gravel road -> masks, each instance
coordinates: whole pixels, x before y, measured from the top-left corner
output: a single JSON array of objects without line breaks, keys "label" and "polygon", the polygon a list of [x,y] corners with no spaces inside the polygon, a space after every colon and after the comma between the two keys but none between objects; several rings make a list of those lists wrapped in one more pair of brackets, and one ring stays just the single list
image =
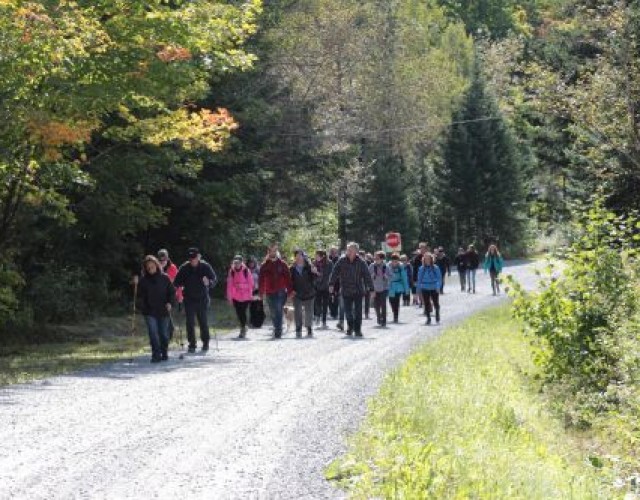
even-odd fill
[{"label": "gravel road", "polygon": [[[488,278],[478,273],[478,295],[460,294],[455,275],[450,279],[442,303],[442,325],[427,327],[415,307],[401,309],[400,323],[381,331],[370,321],[364,321],[364,340],[349,339],[336,330],[332,321],[328,331],[318,331],[314,339],[295,340],[290,334],[281,341],[271,341],[268,329],[250,331],[250,341],[220,340],[220,351],[178,359],[176,352],[168,363],[149,365],[147,357],[30,384],[0,388],[0,498],[49,499],[87,498],[108,499],[141,498],[264,499],[342,498],[345,494],[323,479],[323,468],[345,450],[347,436],[356,431],[365,414],[367,398],[375,394],[385,373],[402,361],[417,346],[441,333],[442,329],[505,298],[491,296]],[[533,265],[515,264],[507,270],[530,288],[534,282]]]}]

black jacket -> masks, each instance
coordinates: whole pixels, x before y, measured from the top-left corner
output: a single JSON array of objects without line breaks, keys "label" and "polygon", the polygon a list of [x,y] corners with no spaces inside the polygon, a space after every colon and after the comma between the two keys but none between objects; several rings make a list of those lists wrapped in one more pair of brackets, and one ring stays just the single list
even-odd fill
[{"label": "black jacket", "polygon": [[442,256],[438,256],[435,260],[436,265],[440,268],[441,273],[443,277],[447,274],[451,274],[450,264],[450,260],[448,256],[446,254]]},{"label": "black jacket", "polygon": [[[174,281],[174,286],[179,287],[184,287],[183,291],[184,301],[195,302],[208,299],[208,294],[209,288],[213,288],[217,282],[217,277],[211,266],[206,261],[202,261],[195,267],[188,262],[181,265]],[[209,287],[204,286],[202,279],[206,276],[210,282]]]},{"label": "black jacket", "polygon": [[475,270],[479,268],[480,264],[480,259],[479,254],[475,251],[467,251],[465,255],[465,259],[468,270],[469,269]]},{"label": "black jacket", "polygon": [[298,298],[302,300],[310,300],[316,296],[315,281],[316,277],[312,272],[310,264],[307,262],[304,266],[301,273],[299,273],[295,265],[290,267],[290,271],[293,290]]},{"label": "black jacket", "polygon": [[145,275],[139,280],[138,290],[140,301],[140,307],[141,311],[145,316],[164,317],[168,316],[167,304],[173,304],[175,297],[175,289],[168,276],[163,273],[156,272],[155,274],[149,275]]},{"label": "black jacket", "polygon": [[467,254],[463,253],[462,254],[458,254],[455,258],[454,263],[457,268],[458,272],[465,272],[467,268],[467,264],[466,255]]},{"label": "black jacket", "polygon": [[319,274],[315,279],[316,290],[324,292],[328,291],[329,287],[329,280],[331,276],[333,270],[334,264],[329,258],[324,258],[320,266],[316,260],[316,266],[318,270]]},{"label": "black jacket", "polygon": [[341,292],[343,296],[350,297],[361,296],[366,293],[374,290],[374,285],[368,268],[364,260],[357,255],[353,261],[349,260],[347,256],[342,256],[334,267],[330,280],[330,285],[333,286],[338,281],[340,282]]}]

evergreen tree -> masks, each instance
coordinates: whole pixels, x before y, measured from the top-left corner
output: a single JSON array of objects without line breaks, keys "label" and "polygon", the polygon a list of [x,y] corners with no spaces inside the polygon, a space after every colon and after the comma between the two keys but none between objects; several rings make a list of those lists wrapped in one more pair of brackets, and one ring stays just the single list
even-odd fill
[{"label": "evergreen tree", "polygon": [[522,212],[525,207],[525,193],[521,159],[518,146],[493,97],[487,92],[485,81],[477,64],[470,87],[450,129],[444,151],[445,164],[440,173],[438,187],[443,206],[439,222],[439,235],[448,242],[457,244],[474,242],[484,245],[492,241],[499,241],[503,246],[520,245],[525,234]]}]

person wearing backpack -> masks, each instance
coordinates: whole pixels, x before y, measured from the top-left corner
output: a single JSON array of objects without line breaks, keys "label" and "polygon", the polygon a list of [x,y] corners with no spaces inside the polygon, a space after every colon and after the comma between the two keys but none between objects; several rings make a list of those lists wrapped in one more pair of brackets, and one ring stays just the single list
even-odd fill
[{"label": "person wearing backpack", "polygon": [[277,243],[269,247],[267,255],[260,269],[259,280],[259,291],[261,301],[266,294],[274,329],[274,339],[279,339],[282,337],[283,325],[283,310],[288,295],[292,289],[291,277],[290,270],[286,263],[280,258]]},{"label": "person wearing backpack", "polygon": [[151,362],[155,363],[168,360],[169,330],[169,314],[175,299],[175,289],[168,275],[163,272],[161,264],[156,257],[149,255],[143,259],[143,274],[141,280],[135,275],[134,280],[138,287],[140,306],[147,326],[152,355]]},{"label": "person wearing backpack", "polygon": [[431,325],[431,303],[435,312],[435,319],[438,324],[440,320],[439,292],[441,285],[441,272],[438,266],[434,262],[434,258],[430,253],[426,253],[423,258],[423,264],[419,270],[417,285],[422,294],[425,312],[427,319],[426,325]]},{"label": "person wearing backpack", "polygon": [[[329,312],[332,320],[337,320],[339,315],[340,309],[340,298],[338,293],[332,293],[330,295]],[[340,257],[339,248],[332,246],[329,251],[328,258],[332,265],[332,270]]]},{"label": "person wearing backpack", "polygon": [[403,305],[406,307],[411,305],[411,294],[414,289],[413,272],[413,268],[411,263],[410,263],[407,255],[404,254],[400,256],[400,261],[407,277],[407,282],[409,286],[406,292],[403,296]]},{"label": "person wearing backpack", "polygon": [[467,280],[468,293],[476,294],[476,276],[477,270],[480,265],[480,256],[476,250],[474,245],[469,245],[468,249],[465,255],[465,259],[467,272]]},{"label": "person wearing backpack", "polygon": [[314,309],[315,311],[316,324],[318,327],[321,323],[323,329],[327,329],[327,315],[331,298],[329,291],[329,281],[333,268],[333,264],[327,257],[326,251],[322,250],[317,250],[316,255],[315,266],[317,270],[315,285],[316,291],[316,297]]},{"label": "person wearing backpack", "polygon": [[[160,263],[163,272],[168,276],[172,283],[174,282],[178,272],[177,266],[172,262],[166,249],[160,249],[157,254],[157,258]],[[179,311],[182,306],[183,301],[182,288],[176,288],[176,302],[177,300]],[[169,339],[172,340],[175,326],[171,320],[169,323]]]},{"label": "person wearing backpack", "polygon": [[246,338],[247,328],[247,310],[253,298],[254,279],[252,274],[244,263],[242,255],[236,255],[233,261],[227,277],[227,299],[234,308],[240,325],[240,332],[238,338],[242,339]]},{"label": "person wearing backpack", "polygon": [[484,261],[484,269],[485,273],[489,272],[490,275],[493,294],[495,296],[500,294],[500,279],[499,277],[503,268],[503,259],[496,245],[491,245],[489,248]]},{"label": "person wearing backpack", "polygon": [[187,253],[188,261],[181,265],[174,281],[174,286],[183,288],[183,292],[189,353],[194,353],[196,349],[195,324],[196,318],[198,322],[202,344],[202,352],[207,352],[209,348],[210,335],[208,322],[207,311],[210,304],[209,290],[217,284],[217,277],[211,266],[201,258],[200,251],[196,248],[190,248]]},{"label": "person wearing backpack", "polygon": [[387,319],[387,310],[386,305],[389,287],[390,278],[389,267],[385,262],[385,253],[381,251],[375,253],[373,263],[369,265],[369,270],[374,286],[374,307],[377,318],[377,322],[379,326],[386,327]]},{"label": "person wearing backpack", "polygon": [[291,293],[294,303],[294,313],[296,333],[297,338],[302,338],[303,318],[303,310],[304,312],[304,326],[306,329],[308,338],[313,336],[312,321],[313,317],[316,292],[315,286],[317,271],[315,267],[311,265],[310,261],[302,250],[297,250],[294,254],[294,262],[290,269],[291,281],[292,285],[291,289]]},{"label": "person wearing backpack", "polygon": [[395,252],[391,257],[391,261],[389,267],[390,280],[389,283],[389,300],[393,315],[393,322],[397,324],[399,320],[400,300],[409,289],[409,286],[406,273],[403,265],[400,261],[400,256]]},{"label": "person wearing backpack", "polygon": [[458,272],[461,289],[462,293],[466,291],[467,266],[467,262],[465,252],[463,247],[460,247],[456,256],[454,260],[454,264],[456,267]]}]

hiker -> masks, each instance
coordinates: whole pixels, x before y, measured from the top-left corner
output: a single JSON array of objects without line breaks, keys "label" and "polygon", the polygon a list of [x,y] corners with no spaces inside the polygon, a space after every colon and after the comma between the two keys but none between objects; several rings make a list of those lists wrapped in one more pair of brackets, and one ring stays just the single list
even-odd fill
[{"label": "hiker", "polygon": [[[338,319],[339,311],[339,301],[340,303],[339,295],[334,293],[335,294],[330,294],[329,312],[331,317],[333,320]],[[339,250],[336,246],[332,246],[329,251],[328,259],[332,264],[332,269],[340,258]]]},{"label": "hiker", "polygon": [[170,319],[169,314],[175,299],[175,289],[168,275],[163,272],[161,263],[154,255],[147,255],[143,261],[143,271],[142,278],[134,277],[134,283],[138,283],[138,290],[142,313],[146,322],[152,354],[151,362],[155,363],[168,360],[169,330]]},{"label": "hiker", "polygon": [[195,324],[196,318],[198,322],[202,344],[202,352],[207,352],[209,348],[210,335],[209,331],[207,311],[210,304],[209,290],[217,284],[217,277],[211,266],[202,259],[200,252],[196,247],[188,248],[188,261],[181,265],[174,281],[174,286],[183,287],[183,295],[188,343],[188,353],[194,353],[196,349]]},{"label": "hiker", "polygon": [[278,245],[275,244],[269,247],[267,255],[260,269],[259,280],[259,292],[261,301],[266,294],[274,329],[274,338],[279,340],[282,336],[283,326],[283,309],[286,302],[288,293],[292,288],[290,271],[288,266],[279,256]]},{"label": "hiker", "polygon": [[[413,263],[412,261],[413,269],[413,282],[416,283],[418,278],[418,274],[419,270],[422,265],[423,258],[428,249],[428,246],[426,242],[420,242],[418,250],[414,254]],[[415,302],[418,307],[422,307],[422,294],[418,290],[414,290],[414,298]]]},{"label": "hiker", "polygon": [[247,310],[253,298],[254,281],[253,274],[244,263],[242,255],[236,255],[233,260],[232,264],[227,277],[227,299],[234,308],[240,325],[240,332],[237,338],[242,339],[246,338],[247,328]]},{"label": "hiker", "polygon": [[[363,298],[364,302],[363,307],[364,320],[369,320],[370,318],[371,298],[370,294],[365,294]],[[369,254],[364,251],[365,250],[360,250],[359,253],[360,258],[364,261],[367,267],[373,263],[373,257]]]},{"label": "hiker", "polygon": [[374,307],[377,319],[378,326],[386,327],[387,319],[387,306],[386,306],[388,294],[390,278],[390,271],[389,267],[385,262],[385,253],[379,250],[374,256],[374,262],[369,267],[369,271],[373,282],[374,290]]},{"label": "hiker", "polygon": [[426,324],[431,325],[431,302],[435,311],[435,319],[438,324],[440,320],[439,291],[441,287],[441,272],[439,267],[434,264],[434,258],[430,253],[425,253],[423,260],[423,264],[419,271],[418,281],[417,286],[422,293],[425,312],[427,319]]},{"label": "hiker", "polygon": [[296,250],[294,254],[294,262],[290,269],[291,281],[291,295],[293,296],[295,325],[296,331],[296,338],[302,338],[303,318],[303,309],[304,311],[304,326],[306,329],[308,338],[313,336],[312,322],[314,313],[314,308],[316,293],[315,285],[318,271],[311,263],[304,252],[301,250]]},{"label": "hiker", "polygon": [[328,259],[326,251],[319,249],[316,253],[315,266],[318,273],[316,277],[315,286],[316,290],[315,311],[316,326],[322,325],[323,330],[327,328],[327,315],[331,298],[329,291],[329,281],[333,268],[333,263]]},{"label": "hiker", "polygon": [[407,277],[408,288],[406,292],[403,296],[403,304],[406,308],[411,305],[411,296],[412,292],[415,293],[414,287],[413,276],[413,267],[409,261],[408,256],[404,254],[400,256],[400,261]]},{"label": "hiker", "polygon": [[489,248],[484,261],[484,271],[490,274],[493,296],[500,295],[500,279],[499,277],[503,268],[503,259],[496,245],[492,244]]},{"label": "hiker", "polygon": [[400,261],[400,255],[394,252],[391,256],[390,267],[389,300],[393,315],[393,322],[397,324],[399,320],[400,299],[408,292],[409,288],[406,272],[403,265]]},{"label": "hiker", "polygon": [[330,292],[332,292],[335,283],[340,280],[341,294],[344,304],[344,309],[347,322],[347,335],[353,334],[357,337],[362,337],[362,304],[364,295],[372,293],[374,288],[370,273],[364,260],[358,255],[359,247],[358,243],[350,243],[347,248],[346,256],[341,257],[335,266],[330,279]]},{"label": "hiker", "polygon": [[446,275],[451,276],[451,272],[450,259],[446,254],[443,247],[439,247],[436,252],[435,261],[441,272],[441,285],[440,294],[444,294],[445,279]]},{"label": "hiker", "polygon": [[[178,272],[177,266],[170,260],[168,251],[165,249],[160,249],[157,254],[157,257],[160,263],[162,271],[168,276],[172,283],[174,282]],[[181,309],[183,300],[182,292],[182,288],[176,288],[176,299],[179,310]],[[173,339],[174,328],[175,326],[171,320],[169,323],[169,339]]]},{"label": "hiker", "polygon": [[468,249],[465,255],[465,260],[467,268],[467,281],[468,293],[476,294],[476,276],[477,270],[480,265],[480,257],[473,244],[469,245]]},{"label": "hiker", "polygon": [[264,322],[265,317],[264,306],[262,301],[259,296],[259,267],[257,261],[253,256],[247,259],[246,265],[252,275],[254,286],[253,284],[252,299],[249,308],[249,323],[254,328],[261,328]]},{"label": "hiker", "polygon": [[462,293],[466,291],[467,265],[466,255],[463,247],[459,247],[458,252],[454,260],[454,264],[456,267],[458,272],[461,289]]}]

